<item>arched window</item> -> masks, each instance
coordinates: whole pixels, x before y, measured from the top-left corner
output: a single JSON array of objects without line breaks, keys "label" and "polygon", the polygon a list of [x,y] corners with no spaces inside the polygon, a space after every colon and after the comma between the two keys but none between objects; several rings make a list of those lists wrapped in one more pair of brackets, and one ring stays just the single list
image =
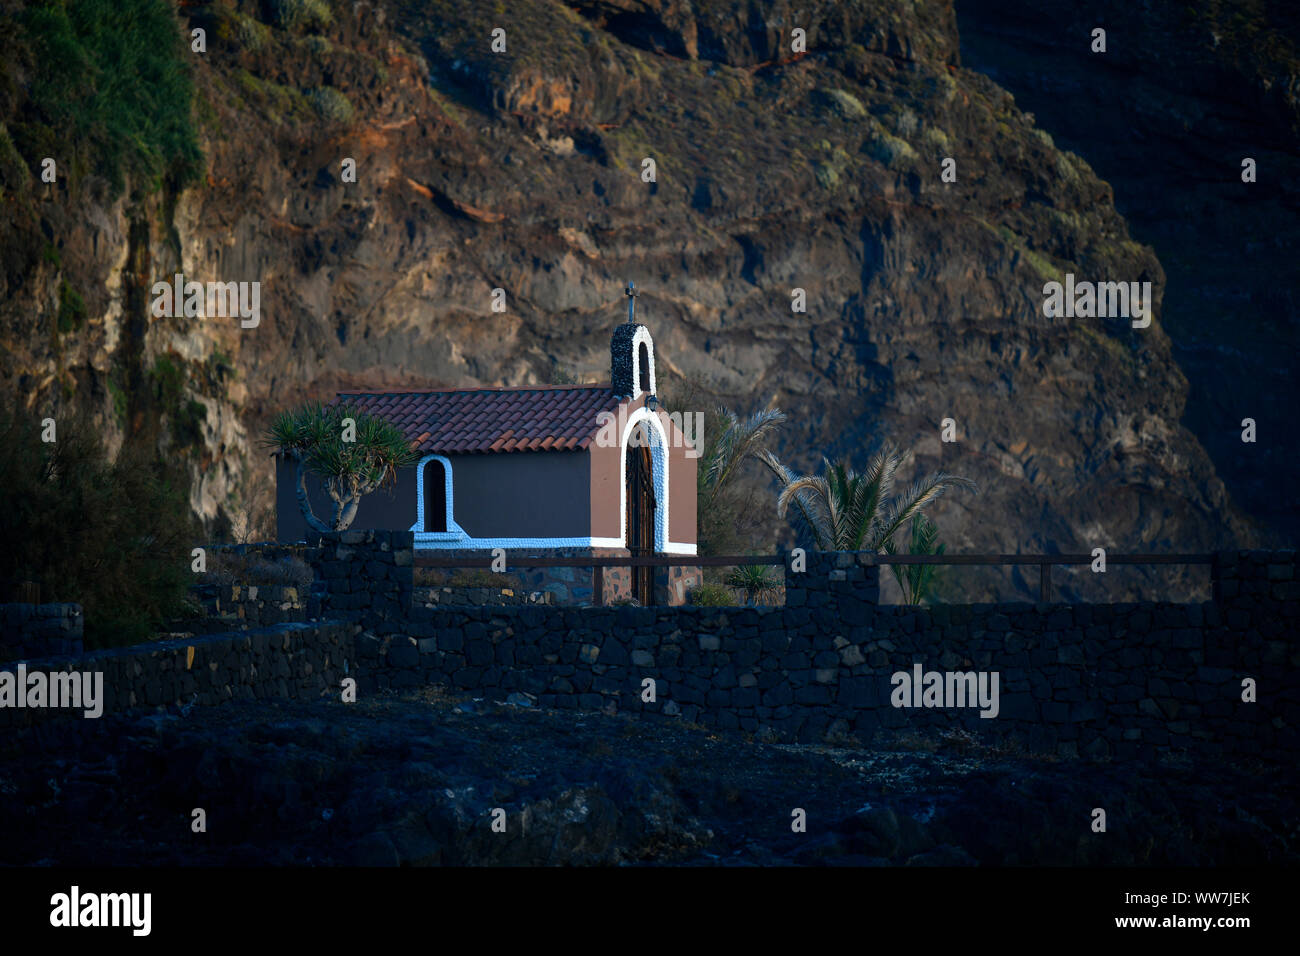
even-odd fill
[{"label": "arched window", "polygon": [[647,343],[643,341],[639,344],[638,351],[639,385],[641,391],[646,392],[651,391],[651,383],[649,349]]},{"label": "arched window", "polygon": [[444,532],[448,530],[447,523],[446,469],[443,463],[436,459],[431,459],[425,464],[422,478],[423,496],[424,532]]}]

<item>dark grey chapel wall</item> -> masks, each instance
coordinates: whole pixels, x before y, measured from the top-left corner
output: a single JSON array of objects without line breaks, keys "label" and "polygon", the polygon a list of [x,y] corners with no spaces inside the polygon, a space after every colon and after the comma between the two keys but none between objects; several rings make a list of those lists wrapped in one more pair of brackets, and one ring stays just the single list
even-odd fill
[{"label": "dark grey chapel wall", "polygon": [[454,520],[469,535],[479,538],[584,537],[590,535],[590,462],[586,451],[563,451],[447,456],[452,463]]},{"label": "dark grey chapel wall", "polygon": [[[453,519],[471,536],[485,538],[580,537],[590,536],[590,464],[586,451],[564,451],[446,456],[453,466]],[[410,530],[417,519],[417,484],[415,467],[400,470],[395,488],[377,491],[362,498],[352,529]],[[306,525],[296,502],[294,463],[281,458],[277,463],[277,537],[280,542],[306,541]],[[307,486],[314,513],[327,522],[334,506],[317,480],[308,475]]]},{"label": "dark grey chapel wall", "polygon": [[[386,530],[409,531],[416,520],[416,478],[414,466],[399,470],[395,486],[383,488],[362,498],[355,519],[349,527],[356,530]],[[281,457],[277,459],[276,474],[277,540],[283,543],[307,540],[307,527],[296,500],[296,467],[291,461]],[[335,504],[324,491],[320,481],[308,475],[306,483],[314,514],[328,524]]]}]

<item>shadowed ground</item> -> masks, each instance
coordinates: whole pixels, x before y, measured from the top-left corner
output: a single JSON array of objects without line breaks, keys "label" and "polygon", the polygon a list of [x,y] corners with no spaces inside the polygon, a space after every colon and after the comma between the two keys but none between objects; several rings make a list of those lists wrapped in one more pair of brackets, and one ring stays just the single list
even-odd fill
[{"label": "shadowed ground", "polygon": [[[991,751],[965,737],[901,740],[889,749],[772,744],[696,727],[590,713],[544,711],[428,692],[384,697],[348,706],[331,700],[242,703],[193,711],[64,723],[8,738],[0,763],[0,863],[27,865],[425,865],[534,864],[1147,865],[1296,864],[1297,806],[1295,769],[1183,763],[1144,768],[1056,761]],[[206,810],[207,833],[191,833],[191,812]],[[807,833],[791,832],[793,809],[807,811]],[[506,834],[491,831],[491,810],[506,811]],[[1093,809],[1106,810],[1106,833],[1091,832]]]}]

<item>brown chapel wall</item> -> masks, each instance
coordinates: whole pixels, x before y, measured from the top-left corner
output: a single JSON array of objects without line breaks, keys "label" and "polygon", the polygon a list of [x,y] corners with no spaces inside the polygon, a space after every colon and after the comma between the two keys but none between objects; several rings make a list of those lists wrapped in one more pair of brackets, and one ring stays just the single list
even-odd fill
[{"label": "brown chapel wall", "polygon": [[591,537],[622,538],[621,493],[621,449],[617,447],[603,447],[593,440],[588,449],[590,460],[590,507]]},{"label": "brown chapel wall", "polygon": [[690,450],[680,432],[665,414],[660,416],[669,439],[668,459],[669,523],[669,541],[678,544],[695,544],[697,540],[697,459],[686,455]]},{"label": "brown chapel wall", "polygon": [[[686,444],[679,431],[666,414],[661,411],[658,416],[668,439],[668,479],[669,515],[668,540],[675,544],[696,544],[696,480],[698,459],[687,456]],[[602,447],[594,440],[589,448],[591,456],[591,523],[593,537],[621,538],[622,533],[621,491],[623,450],[619,447]],[[644,405],[643,399],[628,404],[618,431],[621,440],[622,425],[633,413]]]}]

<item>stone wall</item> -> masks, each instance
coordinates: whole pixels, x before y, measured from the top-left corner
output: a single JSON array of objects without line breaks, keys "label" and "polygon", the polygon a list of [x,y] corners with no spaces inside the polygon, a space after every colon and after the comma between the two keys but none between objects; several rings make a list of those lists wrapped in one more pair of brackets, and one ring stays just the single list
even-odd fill
[{"label": "stone wall", "polygon": [[14,660],[32,657],[50,657],[82,654],[84,621],[81,605],[73,603],[28,604],[15,603],[0,606],[0,660]]},{"label": "stone wall", "polygon": [[[788,573],[786,608],[472,608],[416,609],[405,632],[365,638],[357,647],[362,689],[445,682],[453,688],[503,697],[517,691],[534,695],[542,705],[676,716],[704,724],[805,741],[854,738],[863,743],[892,734],[966,733],[991,743],[1059,756],[1147,758],[1177,750],[1294,759],[1300,710],[1300,657],[1296,642],[1295,554],[1221,554],[1216,572],[1216,601],[1202,604],[879,606],[879,572],[870,555],[809,555],[806,573]],[[998,714],[984,719],[975,707],[893,707],[894,673],[911,673],[918,663],[924,672],[998,672]],[[1255,681],[1257,702],[1242,701],[1245,679]],[[641,701],[646,678],[655,680],[655,702]]]},{"label": "stone wall", "polygon": [[362,624],[369,630],[382,634],[401,632],[412,607],[414,536],[412,532],[380,530],[350,530],[316,536],[315,543],[299,552],[313,567],[321,596],[321,615],[326,618]]},{"label": "stone wall", "polygon": [[404,619],[412,605],[414,533],[384,530],[350,530],[315,535],[309,542],[297,544],[257,543],[211,549],[275,562],[292,556],[311,566],[313,580],[309,587],[237,581],[230,585],[198,585],[193,590],[207,609],[209,618],[241,620],[252,625],[321,619],[333,619],[360,623],[384,633]]},{"label": "stone wall", "polygon": [[288,622],[304,622],[321,616],[322,599],[320,595],[292,585],[258,585],[231,584],[227,585],[200,585],[191,589],[204,609],[206,630],[219,630],[253,628]]},{"label": "stone wall", "polygon": [[548,591],[526,591],[514,588],[501,588],[446,586],[422,587],[416,586],[413,595],[413,606],[430,608],[441,606],[494,606],[555,605],[555,593]]},{"label": "stone wall", "polygon": [[[519,581],[522,589],[528,591],[545,591],[554,595],[552,603],[564,605],[588,605],[594,602],[596,584],[594,568],[528,567],[528,560],[538,557],[578,559],[596,557],[627,558],[631,552],[621,548],[568,548],[542,551],[507,550],[507,574]],[[654,568],[653,585],[653,603],[674,606],[685,604],[687,592],[702,583],[701,569],[697,567]],[[603,604],[608,605],[629,601],[632,596],[631,568],[614,566],[601,569]],[[420,553],[443,558],[465,557],[481,560],[493,557],[490,551],[429,550]],[[456,569],[440,569],[451,573]]]},{"label": "stone wall", "polygon": [[[1215,557],[1213,601],[1198,604],[885,606],[879,603],[879,569],[872,554],[809,554],[806,571],[786,571],[786,606],[771,608],[492,606],[414,606],[411,533],[358,531],[336,533],[294,550],[314,568],[322,621],[194,637],[48,661],[50,670],[103,670],[109,709],[166,704],[184,707],[242,697],[285,696],[336,689],[345,673],[356,677],[361,691],[436,683],[503,699],[518,691],[554,708],[609,710],[683,719],[783,740],[869,742],[893,735],[965,734],[987,743],[1063,757],[1143,759],[1176,752],[1295,760],[1300,719],[1300,588],[1295,552],[1225,552]],[[914,707],[895,707],[895,675],[915,673],[998,675],[997,716],[980,717],[980,707],[917,696]],[[0,708],[0,725],[59,713]],[[16,622],[37,618],[6,608]],[[650,680],[655,699],[642,700]]]},{"label": "stone wall", "polygon": [[656,605],[681,606],[687,604],[690,592],[703,584],[702,568],[698,566],[676,566],[667,568],[655,568],[653,574],[652,594]]},{"label": "stone wall", "polygon": [[[350,674],[355,677],[353,627],[340,621],[309,624],[290,623],[260,629],[212,634],[179,640],[155,642],[67,657],[11,663],[0,666],[0,673],[11,672],[17,680],[20,666],[30,681],[33,673],[53,674],[69,672],[102,676],[102,709],[104,714],[145,706],[170,705],[181,709],[242,699],[311,697],[326,693],[341,693],[341,681]],[[16,707],[8,703],[0,707],[0,728],[23,726],[54,719],[85,719],[82,709]]]}]

